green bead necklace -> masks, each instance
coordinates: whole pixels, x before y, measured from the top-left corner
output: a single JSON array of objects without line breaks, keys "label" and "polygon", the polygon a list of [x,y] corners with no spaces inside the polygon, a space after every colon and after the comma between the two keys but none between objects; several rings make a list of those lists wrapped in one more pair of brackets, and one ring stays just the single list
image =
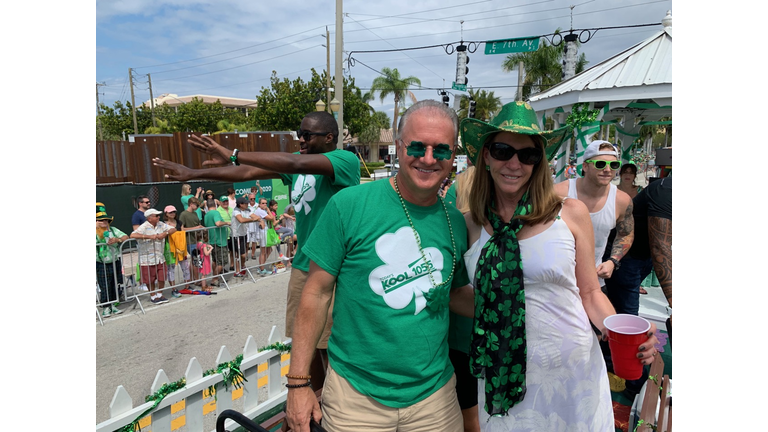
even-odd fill
[{"label": "green bead necklace", "polygon": [[[452,244],[451,271],[449,276],[445,281],[436,286],[432,273],[433,266],[430,266],[428,275],[431,282],[432,287],[436,288],[451,282],[454,273],[455,265],[456,248],[453,231],[449,215],[443,198],[438,197],[443,207],[449,229]],[[415,239],[425,265],[427,262],[426,256],[421,244],[420,237],[412,221],[403,198],[399,190],[397,180],[397,176],[393,177],[395,189],[397,193],[406,216],[413,231]]]}]

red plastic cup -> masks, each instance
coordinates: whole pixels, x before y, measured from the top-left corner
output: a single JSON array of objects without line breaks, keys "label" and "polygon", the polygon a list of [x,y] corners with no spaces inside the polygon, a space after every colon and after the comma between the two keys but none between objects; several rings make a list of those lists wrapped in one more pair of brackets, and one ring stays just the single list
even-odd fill
[{"label": "red plastic cup", "polygon": [[636,380],[642,376],[643,365],[637,357],[639,345],[647,341],[651,323],[642,317],[626,314],[617,314],[605,318],[604,323],[608,333],[609,347],[615,375],[628,380]]}]

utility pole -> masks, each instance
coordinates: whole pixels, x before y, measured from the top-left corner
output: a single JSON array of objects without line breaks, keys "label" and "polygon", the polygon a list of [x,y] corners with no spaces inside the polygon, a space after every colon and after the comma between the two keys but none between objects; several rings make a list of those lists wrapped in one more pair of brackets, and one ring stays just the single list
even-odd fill
[{"label": "utility pole", "polygon": [[129,78],[131,94],[132,113],[133,115],[134,131],[135,135],[138,135],[137,116],[136,118],[135,104],[133,84],[132,75],[132,68],[129,68]]},{"label": "utility pole", "polygon": [[524,71],[524,64],[521,60],[518,64],[518,87],[517,92],[516,101],[522,101],[523,99],[523,93]]},{"label": "utility pole", "polygon": [[331,87],[330,72],[330,41],[328,28],[326,25],[326,37],[327,59],[327,68],[326,91],[327,95],[326,104],[326,110],[330,109],[331,97],[331,90],[330,85]]},{"label": "utility pole", "polygon": [[98,83],[97,81],[96,86],[96,93],[97,115],[97,125],[99,133],[99,140],[103,142],[103,130],[100,119],[100,112],[99,91],[99,87],[102,86],[106,86],[106,84],[104,83]]},{"label": "utility pole", "polygon": [[344,103],[343,94],[343,69],[342,65],[343,43],[343,11],[342,0],[336,0],[336,17],[335,40],[335,97],[340,103],[337,120],[339,131],[339,136],[337,144],[337,149],[343,149],[344,124],[343,119],[343,107]]},{"label": "utility pole", "polygon": [[150,97],[151,115],[153,126],[153,127],[157,127],[155,118],[154,113],[154,101],[152,89],[151,78],[150,74],[149,73],[147,74],[149,87]]}]

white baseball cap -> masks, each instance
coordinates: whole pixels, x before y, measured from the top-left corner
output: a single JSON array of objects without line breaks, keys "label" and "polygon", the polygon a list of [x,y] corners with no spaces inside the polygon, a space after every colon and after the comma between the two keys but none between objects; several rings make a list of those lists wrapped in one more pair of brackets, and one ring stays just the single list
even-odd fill
[{"label": "white baseball cap", "polygon": [[155,209],[151,208],[147,210],[144,213],[145,218],[150,216],[153,215],[158,215],[162,214],[161,212]]},{"label": "white baseball cap", "polygon": [[[613,156],[619,159],[619,157],[612,143],[604,140],[597,140],[590,143],[585,151],[584,156],[584,160],[588,160],[595,156],[604,155],[608,155]],[[612,146],[612,150],[600,150],[600,146],[603,144],[608,144]]]}]

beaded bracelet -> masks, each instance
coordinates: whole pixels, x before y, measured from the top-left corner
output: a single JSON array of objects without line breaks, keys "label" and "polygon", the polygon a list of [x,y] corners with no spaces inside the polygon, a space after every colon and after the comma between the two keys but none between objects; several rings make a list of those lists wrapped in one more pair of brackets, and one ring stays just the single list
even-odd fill
[{"label": "beaded bracelet", "polygon": [[311,385],[311,383],[312,382],[308,381],[302,384],[285,384],[285,387],[289,389],[301,388],[302,387],[307,387]]},{"label": "beaded bracelet", "polygon": [[298,379],[307,380],[311,379],[311,375],[297,375],[285,374],[286,378],[293,379]]}]

